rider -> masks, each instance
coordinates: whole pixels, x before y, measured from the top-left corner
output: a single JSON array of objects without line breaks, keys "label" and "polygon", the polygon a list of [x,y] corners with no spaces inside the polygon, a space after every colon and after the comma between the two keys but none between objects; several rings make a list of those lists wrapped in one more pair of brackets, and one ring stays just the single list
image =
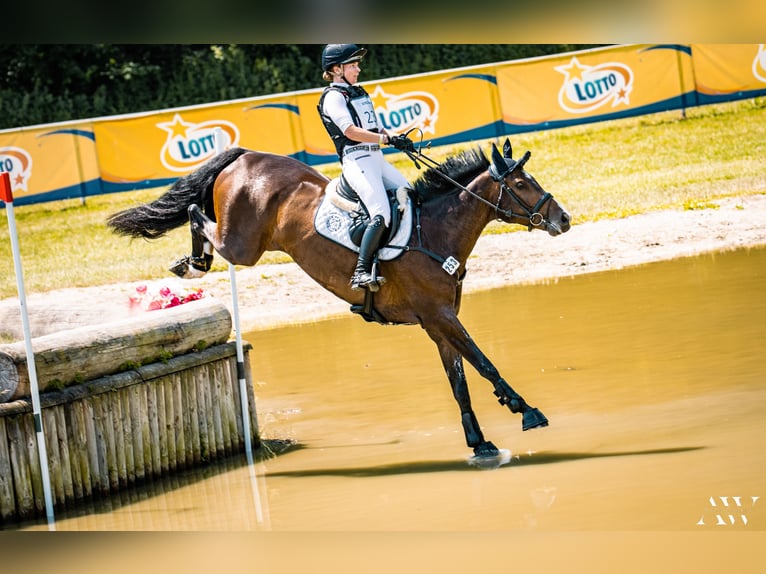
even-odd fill
[{"label": "rider", "polygon": [[409,187],[408,181],[397,169],[385,160],[381,148],[382,144],[392,145],[398,149],[414,151],[413,142],[404,136],[393,134],[380,126],[370,97],[363,87],[355,85],[361,70],[359,64],[367,50],[354,44],[327,44],[323,50],[322,57],[323,79],[331,83],[322,93],[318,106],[320,117],[335,146],[341,162],[344,177],[357,193],[369,215],[370,219],[362,237],[357,265],[351,279],[351,289],[368,288],[374,290],[386,280],[380,276],[374,278],[371,271],[374,255],[392,220],[386,187]]}]

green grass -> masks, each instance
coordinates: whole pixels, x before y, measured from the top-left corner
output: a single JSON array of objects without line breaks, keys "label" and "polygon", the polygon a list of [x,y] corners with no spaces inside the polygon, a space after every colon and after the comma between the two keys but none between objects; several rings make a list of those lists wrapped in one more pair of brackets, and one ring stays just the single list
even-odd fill
[{"label": "green grass", "polygon": [[[692,209],[714,208],[716,199],[766,192],[766,97],[689,109],[684,119],[679,111],[512,136],[515,157],[529,150],[533,151],[526,169],[572,213],[574,224],[671,208]],[[90,197],[83,206],[79,199],[15,207],[26,292],[43,292],[64,287],[78,287],[168,277],[167,265],[191,251],[188,225],[152,242],[118,237],[109,231],[104,222],[111,213],[156,198],[164,189],[156,189]],[[0,218],[0,298],[17,296],[7,219],[4,210]],[[479,145],[487,153],[490,140],[435,148],[427,154],[438,161],[457,151]],[[405,156],[388,156],[412,182],[420,173]],[[485,233],[500,233],[522,229],[501,223],[491,223]],[[290,261],[284,253],[267,253],[260,262],[275,263]],[[318,168],[330,177],[338,174],[337,163]],[[217,256],[212,271],[225,271],[226,263]]]}]

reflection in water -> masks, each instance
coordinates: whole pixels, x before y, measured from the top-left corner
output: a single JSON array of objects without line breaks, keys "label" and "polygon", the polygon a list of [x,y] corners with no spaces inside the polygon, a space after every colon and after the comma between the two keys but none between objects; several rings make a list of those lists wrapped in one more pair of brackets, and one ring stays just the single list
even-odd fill
[{"label": "reflection in water", "polygon": [[457,409],[433,344],[419,328],[370,325],[355,317],[254,332],[243,337],[252,344],[251,361],[261,430],[267,438],[296,441],[300,446],[251,466],[235,459],[133,493],[113,508],[88,507],[86,515],[58,519],[57,529],[240,530],[588,530],[766,530],[763,478],[766,465],[766,393],[761,349],[766,338],[765,248],[707,255],[534,285],[503,288],[466,297],[460,316],[474,339],[516,389],[550,418],[551,427],[522,433],[520,418],[497,404],[490,384],[466,367],[475,410],[487,438],[511,452],[511,463],[491,471],[470,467]]}]

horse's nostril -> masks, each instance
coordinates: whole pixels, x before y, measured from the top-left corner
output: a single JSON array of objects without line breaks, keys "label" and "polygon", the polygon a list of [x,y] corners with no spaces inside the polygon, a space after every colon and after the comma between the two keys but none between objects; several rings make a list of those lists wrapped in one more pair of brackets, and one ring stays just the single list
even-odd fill
[{"label": "horse's nostril", "polygon": [[564,212],[565,213],[562,213],[561,219],[562,223],[567,224],[571,223],[570,222],[570,217],[568,213]]}]

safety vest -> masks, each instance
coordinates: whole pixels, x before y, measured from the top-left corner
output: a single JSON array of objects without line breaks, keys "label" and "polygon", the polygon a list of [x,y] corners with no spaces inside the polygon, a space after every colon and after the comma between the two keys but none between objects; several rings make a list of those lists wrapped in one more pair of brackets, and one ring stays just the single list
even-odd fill
[{"label": "safety vest", "polygon": [[324,89],[320,97],[317,108],[323,124],[334,144],[339,158],[342,159],[342,151],[345,146],[360,143],[345,136],[330,118],[323,110],[323,102],[326,95],[331,89],[339,92],[343,95],[350,113],[355,126],[364,128],[374,132],[378,132],[377,119],[371,107],[369,111],[370,117],[363,122],[359,115],[359,111],[353,102],[360,99],[365,98],[369,99],[369,95],[363,87],[359,86],[353,86],[331,85]]}]

